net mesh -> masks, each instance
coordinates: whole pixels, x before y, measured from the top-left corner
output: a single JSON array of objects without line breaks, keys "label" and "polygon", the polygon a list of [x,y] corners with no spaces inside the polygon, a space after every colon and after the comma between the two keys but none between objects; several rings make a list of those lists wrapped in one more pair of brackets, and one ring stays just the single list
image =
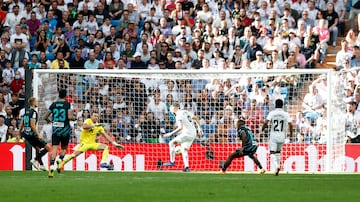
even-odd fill
[{"label": "net mesh", "polygon": [[[118,142],[125,144],[125,150],[111,150],[110,160],[113,160],[120,170],[138,170],[181,169],[182,163],[181,154],[176,157],[177,166],[170,168],[161,167],[161,162],[169,161],[169,153],[168,144],[171,138],[162,138],[162,134],[170,132],[176,128],[175,117],[169,110],[170,105],[175,102],[179,103],[181,108],[189,111],[200,117],[204,137],[197,136],[189,152],[190,166],[195,170],[217,170],[219,162],[226,159],[229,154],[241,146],[236,134],[232,121],[236,117],[243,114],[247,119],[247,124],[253,131],[260,143],[257,154],[264,167],[268,170],[273,170],[270,162],[267,144],[270,136],[267,131],[261,133],[260,128],[267,115],[274,107],[274,100],[279,99],[285,100],[285,108],[290,114],[293,120],[294,130],[293,137],[287,136],[282,152],[283,171],[315,172],[322,171],[344,171],[344,149],[345,139],[343,122],[344,105],[341,101],[343,87],[338,75],[332,75],[333,82],[328,82],[330,71],[298,71],[272,72],[232,71],[228,72],[170,71],[139,72],[135,71],[58,71],[36,70],[34,80],[34,93],[39,99],[39,110],[40,117],[46,112],[51,103],[57,99],[58,89],[65,88],[68,92],[67,101],[71,103],[72,107],[77,113],[77,122],[72,122],[73,130],[71,142],[75,144],[79,142],[79,137],[84,119],[89,118],[91,112],[98,112],[100,116],[99,121],[105,124],[106,131]],[[247,157],[243,160],[235,160],[228,170],[247,171],[256,170],[256,166]],[[125,166],[130,154],[133,160],[138,159],[137,163]],[[51,132],[44,130],[49,140]],[[44,122],[40,120],[40,126],[47,126]],[[328,105],[333,107],[328,111]],[[106,141],[99,137],[99,141]],[[332,122],[341,124],[328,124]]]}]

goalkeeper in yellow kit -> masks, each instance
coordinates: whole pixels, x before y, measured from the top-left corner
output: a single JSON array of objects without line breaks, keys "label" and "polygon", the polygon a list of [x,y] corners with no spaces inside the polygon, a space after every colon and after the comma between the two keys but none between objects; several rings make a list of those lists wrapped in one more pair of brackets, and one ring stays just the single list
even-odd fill
[{"label": "goalkeeper in yellow kit", "polygon": [[123,146],[115,142],[105,133],[104,128],[102,125],[98,124],[99,115],[95,112],[93,112],[90,118],[86,119],[82,127],[82,131],[80,137],[80,144],[77,149],[74,153],[67,157],[60,163],[58,165],[57,171],[60,172],[62,167],[68,162],[82,153],[91,150],[95,151],[99,150],[103,150],[102,157],[100,165],[101,168],[109,168],[109,166],[106,162],[107,158],[109,154],[109,146],[105,144],[101,143],[97,143],[96,140],[97,135],[102,135],[110,142],[115,146],[118,148],[123,148]]}]

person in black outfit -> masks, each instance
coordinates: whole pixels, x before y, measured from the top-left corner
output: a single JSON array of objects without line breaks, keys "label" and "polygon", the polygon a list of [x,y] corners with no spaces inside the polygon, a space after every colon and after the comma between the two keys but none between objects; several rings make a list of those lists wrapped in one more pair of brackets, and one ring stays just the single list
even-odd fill
[{"label": "person in black outfit", "polygon": [[134,57],[134,61],[131,62],[131,69],[147,69],[147,67],[146,62],[145,64],[142,60],[141,62],[141,54],[137,52],[136,52],[133,57]]},{"label": "person in black outfit", "polygon": [[86,61],[81,57],[82,51],[81,49],[76,49],[75,52],[75,56],[70,59],[69,63],[70,69],[84,69],[84,65]]}]

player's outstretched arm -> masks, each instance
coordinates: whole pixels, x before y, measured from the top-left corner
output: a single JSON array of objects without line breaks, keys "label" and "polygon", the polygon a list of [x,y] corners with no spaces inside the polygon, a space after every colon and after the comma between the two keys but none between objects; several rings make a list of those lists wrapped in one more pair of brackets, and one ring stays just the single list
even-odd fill
[{"label": "player's outstretched arm", "polygon": [[109,135],[107,133],[104,132],[100,134],[106,138],[106,140],[107,140],[113,145],[116,147],[121,149],[125,147],[124,146],[120,144],[119,144],[111,139]]}]

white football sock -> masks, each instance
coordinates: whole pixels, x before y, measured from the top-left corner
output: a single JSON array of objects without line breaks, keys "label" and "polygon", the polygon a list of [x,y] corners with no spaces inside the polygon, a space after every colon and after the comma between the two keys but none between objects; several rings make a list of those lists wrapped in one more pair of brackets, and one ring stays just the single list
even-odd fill
[{"label": "white football sock", "polygon": [[185,169],[187,167],[189,167],[189,163],[188,150],[186,149],[181,149],[183,150],[182,153],[183,161]]},{"label": "white football sock", "polygon": [[175,162],[175,143],[174,145],[171,141],[169,144],[170,156],[170,160],[171,162]]},{"label": "white football sock", "polygon": [[278,166],[276,158],[276,154],[270,154],[270,158],[272,167],[272,170],[276,170],[276,169]]},{"label": "white football sock", "polygon": [[276,153],[275,155],[276,157],[277,167],[275,168],[280,168],[280,153]]}]

